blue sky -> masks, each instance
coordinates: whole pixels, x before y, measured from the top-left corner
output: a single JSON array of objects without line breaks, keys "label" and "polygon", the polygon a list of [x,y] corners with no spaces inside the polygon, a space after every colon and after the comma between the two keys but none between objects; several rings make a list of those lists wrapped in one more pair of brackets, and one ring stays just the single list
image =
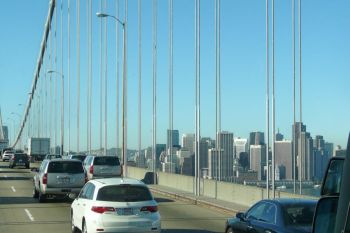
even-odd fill
[{"label": "blue sky", "polygon": [[[312,136],[323,135],[326,141],[345,146],[349,129],[350,102],[349,81],[350,47],[349,42],[350,2],[346,0],[302,0],[302,39],[303,121]],[[247,137],[250,131],[265,131],[265,62],[265,0],[221,0],[221,71],[222,93],[222,130],[233,132],[235,136]],[[13,133],[13,123],[18,124],[20,118],[11,111],[22,115],[28,99],[49,5],[48,0],[27,1],[23,0],[0,1],[0,78],[1,82],[0,103],[4,122],[8,123]],[[180,133],[193,133],[195,129],[194,107],[195,103],[194,54],[194,1],[184,0],[174,0],[174,128],[179,129]],[[287,139],[291,139],[291,129],[293,121],[293,85],[291,1],[275,1],[275,67],[276,89],[276,126]],[[214,0],[201,0],[201,135],[215,137],[215,89]],[[168,124],[168,0],[158,0],[157,119],[157,143],[165,143]],[[142,148],[151,145],[152,131],[152,5],[150,0],[142,0]],[[137,118],[138,57],[137,42],[137,0],[128,0],[128,148],[137,148],[138,123]],[[68,113],[67,26],[67,0],[63,0],[63,73],[65,77],[65,145],[68,139],[68,116],[71,120],[71,145],[74,150],[77,134],[77,92],[76,1],[71,0],[71,61],[70,65],[71,89],[71,111]],[[115,21],[108,19],[108,36],[107,40],[108,56],[107,70],[108,76],[108,147],[116,147],[116,42]],[[99,148],[100,56],[99,18],[94,15],[100,8],[100,1],[93,0],[93,27],[93,126],[92,130],[93,148]],[[87,62],[86,1],[81,1],[81,74],[80,149],[86,149]],[[57,23],[57,65],[51,68],[61,71],[60,24],[60,8],[58,7]],[[115,1],[107,0],[107,12],[115,15]],[[47,85],[44,68],[39,81],[39,85]],[[123,20],[124,4],[120,0],[120,16]],[[57,96],[59,105],[59,79],[57,79]],[[41,91],[40,99],[44,99],[46,93]],[[48,115],[46,107],[43,125]],[[57,117],[57,128],[59,136],[59,117]],[[56,0],[59,7],[62,1]],[[58,105],[56,115],[60,114]],[[299,66],[297,49],[297,67]],[[49,62],[47,54],[45,64]],[[122,38],[120,33],[120,46]]]}]

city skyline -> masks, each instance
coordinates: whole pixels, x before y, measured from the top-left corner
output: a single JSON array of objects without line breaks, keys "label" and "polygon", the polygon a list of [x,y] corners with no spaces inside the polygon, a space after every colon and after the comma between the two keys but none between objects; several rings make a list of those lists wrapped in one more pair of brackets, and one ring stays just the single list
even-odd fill
[{"label": "city skyline", "polygon": [[[348,132],[349,94],[346,88],[349,83],[347,66],[350,60],[348,49],[349,33],[346,29],[349,17],[345,9],[350,8],[350,3],[344,0],[337,4],[326,1],[303,1],[303,40],[303,122],[314,137],[321,134],[329,142],[345,147]],[[248,137],[249,132],[258,131],[265,132],[265,1],[257,1],[252,4],[245,1],[227,1],[221,0],[221,27],[222,131],[232,132],[235,137]],[[13,135],[13,124],[18,125],[27,102],[33,79],[33,74],[48,8],[48,1],[41,0],[33,2],[21,1],[2,1],[0,9],[0,19],[3,36],[3,41],[0,45],[0,78],[3,87],[0,93],[0,105],[3,116],[3,123],[9,127],[9,132]],[[174,128],[184,133],[194,133],[194,10],[193,5],[185,1],[175,1],[174,6]],[[276,4],[276,77],[277,81],[276,106],[276,126],[286,138],[291,140],[293,119],[292,92],[292,51],[291,2],[283,1]],[[201,9],[202,16],[201,21],[201,70],[202,88],[201,137],[215,138],[215,76],[214,15],[213,2],[202,0]],[[76,64],[76,4],[72,1],[71,6],[71,91],[72,99],[71,122],[71,142],[73,151],[79,134],[82,151],[86,149],[86,76],[87,65],[86,24],[86,3],[81,3],[81,98],[81,113],[80,133],[76,133]],[[158,1],[158,62],[157,143],[166,143],[168,125],[168,60],[167,1]],[[142,113],[142,148],[151,145],[151,89],[152,66],[151,55],[152,8],[150,2],[144,2],[142,9],[142,71],[143,82]],[[137,1],[128,1],[128,41],[129,117],[128,148],[137,148],[137,17]],[[119,147],[115,145],[116,113],[115,104],[115,22],[108,19],[108,115],[108,148]],[[99,148],[99,85],[100,75],[99,24],[100,20],[94,14],[100,10],[99,2],[94,2],[92,19],[94,32],[93,41],[93,116],[93,149]],[[63,72],[67,78],[67,1],[63,1],[64,46],[63,55]],[[60,44],[60,1],[57,0],[57,46]],[[68,144],[67,130],[68,112],[66,98],[65,107],[65,145]],[[115,1],[108,1],[107,12],[111,14],[115,13]],[[56,68],[60,71],[60,48],[58,47]],[[45,69],[41,74],[40,85],[44,86]],[[123,1],[120,1],[120,17],[123,18]],[[21,17],[13,17],[14,8]],[[57,110],[59,114],[59,94],[58,96]],[[58,79],[57,92],[59,93],[60,84]],[[46,94],[39,93],[41,100]],[[299,113],[297,108],[297,121],[299,121]],[[69,93],[65,87],[65,97]],[[59,122],[56,129],[59,135]]]}]

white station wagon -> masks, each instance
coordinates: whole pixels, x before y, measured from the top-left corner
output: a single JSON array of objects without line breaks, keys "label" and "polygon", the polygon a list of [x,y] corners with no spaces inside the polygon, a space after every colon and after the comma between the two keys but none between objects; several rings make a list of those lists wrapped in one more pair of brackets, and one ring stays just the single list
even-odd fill
[{"label": "white station wagon", "polygon": [[158,210],[158,206],[147,186],[139,180],[127,178],[106,178],[102,179],[91,180],[84,186],[79,195],[73,202],[71,206],[71,220],[72,232],[80,231],[84,233],[101,232],[125,232],[161,233],[161,219]]}]

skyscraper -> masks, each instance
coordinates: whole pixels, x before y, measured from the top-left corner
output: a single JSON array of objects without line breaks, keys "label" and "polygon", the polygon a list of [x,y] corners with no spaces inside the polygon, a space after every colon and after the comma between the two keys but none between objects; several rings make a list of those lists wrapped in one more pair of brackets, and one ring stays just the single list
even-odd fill
[{"label": "skyscraper", "polygon": [[234,158],[235,158],[239,159],[240,153],[244,152],[248,152],[248,139],[242,138],[235,138],[234,141]]},{"label": "skyscraper", "polygon": [[296,124],[292,126],[293,134],[293,139],[295,139],[295,142],[293,142],[293,151],[295,148],[295,153],[297,161],[296,162],[297,168],[297,172],[296,176],[298,179],[305,180],[311,180],[313,176],[314,172],[314,165],[313,144],[313,140],[311,136],[310,137],[310,133],[306,132],[306,125],[305,125],[300,122],[296,122]]},{"label": "skyscraper", "polygon": [[251,145],[250,148],[250,169],[258,172],[258,180],[262,180],[265,179],[264,168],[266,165],[266,145]]},{"label": "skyscraper", "polygon": [[278,141],[282,141],[284,139],[284,135],[279,132],[279,129],[278,132],[276,134],[276,139],[274,140]]},{"label": "skyscraper", "polygon": [[205,140],[201,139],[200,142],[200,157],[199,159],[200,169],[207,168],[208,168],[208,153],[209,145],[207,140]]},{"label": "skyscraper", "polygon": [[178,147],[180,145],[179,142],[179,131],[177,130],[169,130],[168,128],[167,133],[167,138],[166,151],[168,151],[170,147],[175,147],[173,146]]},{"label": "skyscraper", "polygon": [[285,169],[285,179],[290,180],[294,179],[293,178],[293,165],[292,146],[292,141],[285,140],[283,141],[276,141],[275,144],[275,161],[276,167],[283,165]]},{"label": "skyscraper", "polygon": [[194,152],[194,148],[195,136],[194,134],[183,134],[182,137],[182,143],[181,147],[186,149],[190,151],[190,152]]},{"label": "skyscraper", "polygon": [[229,179],[233,177],[233,133],[228,132],[226,131],[222,131],[217,134],[217,142],[216,146],[218,150],[223,150],[222,155],[222,168],[221,166],[222,178],[224,180],[231,180]]},{"label": "skyscraper", "polygon": [[252,145],[263,145],[265,144],[264,137],[264,133],[262,132],[251,132],[249,138],[249,144]]},{"label": "skyscraper", "polygon": [[215,148],[211,149],[209,149],[208,154],[208,176],[212,179],[222,180],[222,169],[220,169],[223,165],[222,154],[223,156],[223,149],[219,150]]}]

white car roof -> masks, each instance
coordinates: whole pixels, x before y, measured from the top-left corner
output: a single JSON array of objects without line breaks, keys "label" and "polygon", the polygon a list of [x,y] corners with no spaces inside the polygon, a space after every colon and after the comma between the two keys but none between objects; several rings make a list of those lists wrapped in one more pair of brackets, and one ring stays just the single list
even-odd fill
[{"label": "white car roof", "polygon": [[100,187],[112,185],[118,185],[127,184],[134,185],[138,185],[147,186],[141,181],[136,179],[130,178],[121,178],[117,177],[119,178],[111,178],[97,179],[91,180],[88,182],[92,183],[97,186]]}]

